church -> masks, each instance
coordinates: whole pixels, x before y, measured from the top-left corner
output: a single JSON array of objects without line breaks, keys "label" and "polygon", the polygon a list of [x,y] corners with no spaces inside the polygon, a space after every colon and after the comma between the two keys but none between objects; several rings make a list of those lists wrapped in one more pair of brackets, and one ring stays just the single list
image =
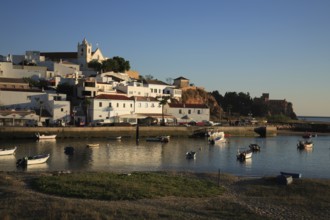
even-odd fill
[{"label": "church", "polygon": [[40,52],[40,60],[38,61],[45,61],[62,62],[64,61],[74,63],[79,65],[80,66],[80,70],[85,71],[83,70],[88,70],[88,63],[93,60],[94,60],[101,62],[109,58],[103,56],[103,55],[100,49],[98,48],[97,47],[95,51],[92,50],[92,44],[90,43],[84,38],[81,44],[78,42],[77,48],[77,52]]}]

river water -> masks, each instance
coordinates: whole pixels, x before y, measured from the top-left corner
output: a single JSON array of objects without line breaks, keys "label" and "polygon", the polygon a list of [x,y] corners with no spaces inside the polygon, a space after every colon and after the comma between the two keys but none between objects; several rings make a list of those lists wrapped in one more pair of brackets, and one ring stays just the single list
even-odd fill
[{"label": "river water", "polygon": [[[14,155],[8,156],[0,156],[0,171],[11,171],[22,170],[16,168],[15,164],[16,160],[25,156],[46,153],[52,154],[46,164],[28,166],[24,172],[37,171],[61,171],[65,170],[78,171],[112,171],[121,172],[170,170],[177,171],[208,172],[218,172],[218,170],[236,175],[251,176],[272,176],[277,175],[282,171],[302,173],[303,177],[316,178],[325,178],[330,179],[330,136],[320,136],[313,138],[314,146],[312,150],[298,150],[296,146],[302,136],[277,136],[275,137],[260,138],[248,137],[228,137],[229,143],[217,145],[209,145],[206,138],[180,138],[172,137],[169,143],[148,142],[144,139],[140,139],[139,144],[132,138],[122,139],[121,141],[102,139],[62,139],[51,141],[13,140],[2,140],[1,147],[9,147],[15,145],[19,147]],[[261,146],[261,151],[253,154],[252,158],[244,162],[240,162],[236,160],[236,153],[239,148],[247,148],[250,143],[255,143]],[[186,159],[185,154],[192,149],[197,152],[196,159],[190,160]],[[71,146],[75,148],[74,154],[69,156],[64,153],[65,146]],[[100,143],[100,148],[87,148],[85,145],[91,143]]]}]

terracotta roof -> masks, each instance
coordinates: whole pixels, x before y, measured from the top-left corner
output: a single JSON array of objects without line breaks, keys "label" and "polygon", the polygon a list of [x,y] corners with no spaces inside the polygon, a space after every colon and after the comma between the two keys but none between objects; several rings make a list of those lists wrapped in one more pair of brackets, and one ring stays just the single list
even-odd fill
[{"label": "terracotta roof", "polygon": [[169,106],[172,108],[207,108],[209,107],[205,104],[190,104],[174,103],[169,103]]},{"label": "terracotta roof", "polygon": [[106,94],[103,94],[99,95],[93,98],[96,99],[104,99],[119,100],[134,100],[134,98],[131,98],[126,96],[120,95]]}]

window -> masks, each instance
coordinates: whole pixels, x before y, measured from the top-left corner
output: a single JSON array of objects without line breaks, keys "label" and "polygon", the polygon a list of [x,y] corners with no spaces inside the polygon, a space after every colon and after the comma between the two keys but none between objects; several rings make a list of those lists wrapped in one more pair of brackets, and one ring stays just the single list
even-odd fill
[{"label": "window", "polygon": [[99,107],[102,107],[102,102],[99,102]]},{"label": "window", "polygon": [[189,114],[191,114],[191,110],[189,108],[188,113]]},{"label": "window", "polygon": [[111,108],[112,107],[112,103],[110,101],[109,103],[109,107]]},{"label": "window", "polygon": [[63,110],[65,109],[61,108],[61,112],[65,111]]},{"label": "window", "polygon": [[197,114],[201,114],[201,110],[197,110]]},{"label": "window", "polygon": [[154,102],[153,104],[152,102],[151,107],[155,107]]},{"label": "window", "polygon": [[179,109],[179,114],[182,114],[182,109]]},{"label": "window", "polygon": [[119,103],[117,103],[116,107],[117,105],[117,109],[119,107]]},{"label": "window", "polygon": [[123,108],[127,107],[126,106],[125,102],[124,104],[123,102]]},{"label": "window", "polygon": [[130,104],[131,109],[133,106],[133,104]]}]

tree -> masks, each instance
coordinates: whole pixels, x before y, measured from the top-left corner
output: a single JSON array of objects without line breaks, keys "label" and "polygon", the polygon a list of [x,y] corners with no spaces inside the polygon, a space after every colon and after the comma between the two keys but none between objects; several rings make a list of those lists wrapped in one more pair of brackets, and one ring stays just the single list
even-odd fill
[{"label": "tree", "polygon": [[124,72],[130,70],[130,64],[128,60],[127,62],[124,58],[116,56],[111,59],[108,59],[102,62],[102,70],[105,72],[110,72],[112,71],[117,73],[120,72]]},{"label": "tree", "polygon": [[101,72],[102,68],[102,63],[99,62],[95,60],[93,60],[88,63],[88,67],[94,69],[96,71]]},{"label": "tree", "polygon": [[159,105],[163,106],[162,107],[162,120],[160,124],[161,126],[165,126],[164,113],[164,107],[168,102],[168,101],[170,98],[170,96],[161,96],[163,97],[158,97],[159,103]]}]

